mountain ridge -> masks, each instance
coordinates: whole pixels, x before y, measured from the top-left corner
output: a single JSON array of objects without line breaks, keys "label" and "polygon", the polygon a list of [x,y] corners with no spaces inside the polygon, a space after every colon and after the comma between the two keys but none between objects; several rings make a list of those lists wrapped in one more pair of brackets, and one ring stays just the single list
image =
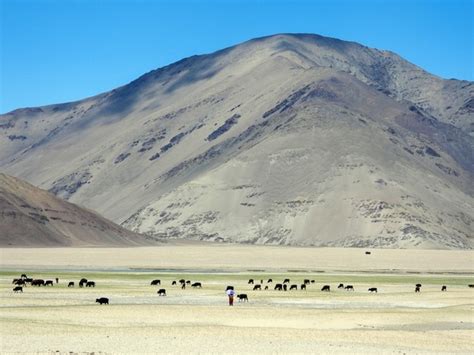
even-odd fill
[{"label": "mountain ridge", "polygon": [[0,173],[0,245],[4,247],[57,247],[66,246],[70,247],[125,246],[135,246],[150,245],[154,242],[152,238],[147,238],[127,230],[107,220],[94,212],[58,199],[48,192],[44,191],[16,178]]},{"label": "mountain ridge", "polygon": [[[381,247],[472,247],[473,223],[473,139],[474,115],[469,103],[474,95],[473,83],[442,80],[388,52],[369,48],[355,43],[309,35],[276,35],[252,40],[206,55],[193,56],[147,73],[128,84],[106,93],[58,108],[54,105],[28,111],[0,116],[1,140],[0,168],[49,189],[59,196],[88,206],[131,229],[161,237],[300,245],[352,245],[378,240]],[[335,212],[341,205],[348,211],[339,222],[322,228],[321,216],[326,216],[324,209]],[[372,205],[395,210],[398,217],[388,216],[380,220],[366,216]],[[445,216],[438,194],[449,194],[446,202],[453,210],[452,216]],[[428,218],[424,218],[422,206],[414,210],[413,203],[429,206]],[[345,175],[356,182],[349,184],[338,177]],[[317,233],[311,231],[312,222],[322,231]],[[244,190],[257,199],[248,202]],[[297,184],[286,180],[285,175],[293,176]],[[250,152],[259,159],[258,164],[246,153]],[[265,176],[254,164],[268,170]],[[420,184],[415,177],[426,179],[426,184]],[[330,201],[320,197],[326,194],[333,196]],[[225,206],[220,198],[230,202],[231,208]],[[404,173],[393,170],[396,163]],[[372,197],[364,205],[364,195]],[[305,171],[304,178],[294,171]],[[235,186],[253,186],[235,190]],[[199,190],[210,192],[205,197]]]}]

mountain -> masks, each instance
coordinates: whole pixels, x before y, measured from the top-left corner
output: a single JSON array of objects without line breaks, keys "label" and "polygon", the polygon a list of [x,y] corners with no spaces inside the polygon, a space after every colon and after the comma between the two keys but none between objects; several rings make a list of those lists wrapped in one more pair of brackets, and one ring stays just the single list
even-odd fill
[{"label": "mountain", "polygon": [[151,244],[153,239],[142,236],[125,229],[107,220],[96,213],[62,200],[48,192],[37,188],[16,178],[0,173],[0,246],[28,247],[93,246],[135,246]]},{"label": "mountain", "polygon": [[210,54],[190,57],[151,72],[120,88],[77,102],[16,110],[0,116],[0,169],[50,191],[59,196],[97,211],[126,228],[162,238],[177,238],[262,244],[415,248],[473,248],[474,234],[474,87],[473,82],[441,79],[406,61],[392,52],[369,48],[356,43],[307,34],[282,34],[253,40]]}]

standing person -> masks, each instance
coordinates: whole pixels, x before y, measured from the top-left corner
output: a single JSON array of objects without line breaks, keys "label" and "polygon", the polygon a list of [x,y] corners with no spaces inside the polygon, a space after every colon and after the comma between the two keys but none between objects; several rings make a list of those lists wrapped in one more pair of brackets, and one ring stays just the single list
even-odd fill
[{"label": "standing person", "polygon": [[228,296],[229,302],[229,306],[233,306],[233,303],[235,292],[233,289],[230,289],[226,291],[226,292]]}]

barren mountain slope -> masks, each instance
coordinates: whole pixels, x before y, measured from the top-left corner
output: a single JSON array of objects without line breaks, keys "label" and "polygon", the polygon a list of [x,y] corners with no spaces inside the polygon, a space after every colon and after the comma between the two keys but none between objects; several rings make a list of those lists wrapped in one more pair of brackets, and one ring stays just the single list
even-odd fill
[{"label": "barren mountain slope", "polygon": [[250,41],[209,55],[191,57],[149,73],[121,88],[79,102],[13,111],[0,117],[0,168],[50,190],[59,196],[84,205],[129,228],[157,236],[276,244],[451,248],[469,248],[473,246],[474,226],[474,141],[471,134],[474,120],[471,104],[473,93],[473,83],[434,77],[392,53],[369,48],[353,43],[312,35],[278,35]]},{"label": "barren mountain slope", "polygon": [[57,198],[53,194],[35,187],[18,179],[0,173],[0,246],[43,247],[70,246],[133,246],[150,244],[151,239],[129,231],[107,220],[93,212],[79,207]]}]

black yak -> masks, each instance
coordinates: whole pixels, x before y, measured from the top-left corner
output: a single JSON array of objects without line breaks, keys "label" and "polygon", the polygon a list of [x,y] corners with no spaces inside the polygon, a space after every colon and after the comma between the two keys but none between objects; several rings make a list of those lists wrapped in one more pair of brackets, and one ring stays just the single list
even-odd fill
[{"label": "black yak", "polygon": [[40,279],[34,279],[33,281],[32,279],[31,285],[34,286],[43,286],[45,284],[44,280]]},{"label": "black yak", "polygon": [[237,296],[238,300],[239,298],[239,302],[242,301],[247,301],[248,303],[248,298],[247,294],[240,294],[238,295]]}]

